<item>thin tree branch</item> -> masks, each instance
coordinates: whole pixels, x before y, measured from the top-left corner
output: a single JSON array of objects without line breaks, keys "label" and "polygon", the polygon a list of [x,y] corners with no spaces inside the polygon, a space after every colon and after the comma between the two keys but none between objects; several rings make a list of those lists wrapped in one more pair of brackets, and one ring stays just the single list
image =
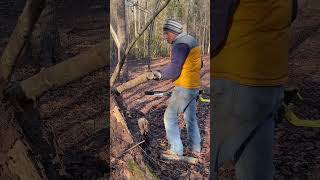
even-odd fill
[{"label": "thin tree branch", "polygon": [[116,33],[113,28],[111,24],[110,25],[110,30],[112,37],[114,40],[116,44],[117,48],[120,48],[120,42]]},{"label": "thin tree branch", "polygon": [[111,77],[110,82],[110,87],[113,87],[114,84],[119,75],[122,68],[124,64],[124,62],[129,52],[135,43],[148,27],[158,15],[169,3],[172,0],[166,0],[166,1],[163,6],[160,7],[154,14],[150,19],[146,25],[138,34],[135,38],[128,46],[124,54],[121,59],[121,61],[119,61]]}]

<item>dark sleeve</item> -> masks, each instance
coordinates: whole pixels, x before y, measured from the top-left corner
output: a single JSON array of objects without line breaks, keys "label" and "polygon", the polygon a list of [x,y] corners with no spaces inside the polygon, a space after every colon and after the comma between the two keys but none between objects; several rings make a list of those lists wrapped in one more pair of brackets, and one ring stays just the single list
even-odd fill
[{"label": "dark sleeve", "polygon": [[174,46],[172,50],[172,56],[171,63],[169,64],[160,71],[161,73],[161,78],[164,79],[171,79],[175,80],[176,79],[180,76],[182,67],[190,51],[190,47],[189,49],[188,45],[182,43]]},{"label": "dark sleeve", "polygon": [[213,53],[212,56],[214,56],[219,52],[217,51],[221,50],[227,37],[233,14],[239,2],[239,0],[213,0],[211,4],[211,10],[212,8],[210,22],[211,27],[212,47],[211,52]]}]

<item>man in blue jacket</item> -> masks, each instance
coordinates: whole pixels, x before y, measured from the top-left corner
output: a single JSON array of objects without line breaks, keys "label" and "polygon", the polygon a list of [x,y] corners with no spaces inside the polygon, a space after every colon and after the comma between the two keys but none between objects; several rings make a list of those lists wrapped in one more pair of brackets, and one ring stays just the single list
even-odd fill
[{"label": "man in blue jacket", "polygon": [[201,56],[201,51],[195,38],[182,31],[182,25],[177,21],[173,19],[168,19],[163,26],[164,38],[168,43],[172,45],[171,62],[164,68],[160,71],[154,71],[153,73],[156,80],[163,80],[172,79],[175,86],[164,115],[164,123],[167,137],[170,147],[170,149],[164,152],[164,154],[175,155],[183,155],[183,147],[180,135],[180,130],[178,124],[178,113],[183,113],[186,124],[188,135],[188,143],[189,147],[188,150],[195,155],[199,155],[201,148],[201,139],[198,124],[196,113],[196,99],[198,95],[200,86],[200,70],[202,65]]}]

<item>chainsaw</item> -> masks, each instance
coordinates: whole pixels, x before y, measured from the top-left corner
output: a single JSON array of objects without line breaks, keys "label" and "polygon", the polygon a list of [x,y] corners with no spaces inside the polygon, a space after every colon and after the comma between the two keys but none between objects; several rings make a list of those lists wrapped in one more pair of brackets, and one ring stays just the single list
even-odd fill
[{"label": "chainsaw", "polygon": [[316,128],[320,128],[320,120],[314,120],[302,119],[297,116],[290,108],[290,107],[293,103],[291,102],[295,99],[296,99],[300,101],[303,101],[303,98],[299,93],[297,89],[285,89],[284,94],[284,100],[280,109],[278,113],[278,119],[284,119],[288,120],[288,122],[295,126],[310,127]]},{"label": "chainsaw", "polygon": [[[145,95],[153,96],[164,97],[170,97],[172,94],[172,92],[162,91],[145,91]],[[206,96],[210,96],[203,90],[199,90],[198,100],[203,103],[210,103],[210,99],[205,97]]]}]

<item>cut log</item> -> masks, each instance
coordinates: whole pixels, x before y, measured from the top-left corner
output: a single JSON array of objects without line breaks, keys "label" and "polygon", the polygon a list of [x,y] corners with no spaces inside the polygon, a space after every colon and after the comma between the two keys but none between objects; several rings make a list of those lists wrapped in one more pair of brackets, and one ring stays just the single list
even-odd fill
[{"label": "cut log", "polygon": [[145,73],[141,75],[140,75],[136,78],[127,82],[122,84],[116,88],[117,92],[120,93],[121,93],[134,87],[143,83],[144,83],[153,78],[153,74],[150,72],[146,72],[148,73]]},{"label": "cut log", "polygon": [[146,118],[142,117],[143,118],[139,118],[138,121],[138,125],[140,130],[140,134],[143,135],[145,135],[149,133],[150,128],[148,120]]}]

